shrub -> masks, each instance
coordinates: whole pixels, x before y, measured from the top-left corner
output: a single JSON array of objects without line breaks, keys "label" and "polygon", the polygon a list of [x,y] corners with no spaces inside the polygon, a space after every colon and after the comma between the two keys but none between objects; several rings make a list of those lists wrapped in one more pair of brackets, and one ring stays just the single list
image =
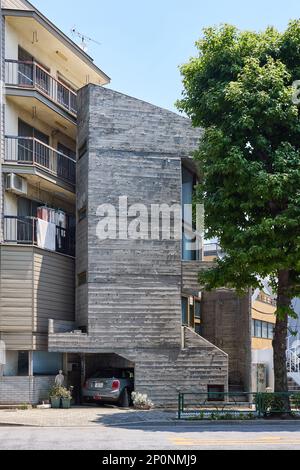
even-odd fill
[{"label": "shrub", "polygon": [[142,394],[137,392],[133,392],[131,396],[132,396],[133,404],[136,409],[150,409],[154,406],[150,399],[148,398],[147,394]]},{"label": "shrub", "polygon": [[54,386],[50,391],[50,398],[54,398],[71,399],[72,397],[71,392],[66,388],[61,386]]}]

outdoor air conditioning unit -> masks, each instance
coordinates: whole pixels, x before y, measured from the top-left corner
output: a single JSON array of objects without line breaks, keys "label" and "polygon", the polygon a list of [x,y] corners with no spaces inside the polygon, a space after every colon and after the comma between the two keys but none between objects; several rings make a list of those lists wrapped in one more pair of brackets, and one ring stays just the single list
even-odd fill
[{"label": "outdoor air conditioning unit", "polygon": [[19,194],[26,195],[27,193],[27,183],[25,179],[13,173],[8,175],[7,174],[6,185],[6,190],[14,193]]}]

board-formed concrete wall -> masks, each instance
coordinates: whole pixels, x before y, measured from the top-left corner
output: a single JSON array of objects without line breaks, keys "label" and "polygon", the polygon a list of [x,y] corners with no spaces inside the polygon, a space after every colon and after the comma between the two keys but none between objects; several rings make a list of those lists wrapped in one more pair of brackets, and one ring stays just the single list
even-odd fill
[{"label": "board-formed concrete wall", "polygon": [[[98,207],[103,204],[111,204],[118,208],[119,197],[128,197],[128,205],[143,204],[150,210],[151,204],[181,205],[182,169],[182,160],[191,160],[191,154],[197,148],[202,132],[192,128],[190,121],[175,114],[131,97],[91,84],[79,92],[78,146],[80,158],[78,162],[77,205],[86,208],[88,218],[78,223],[77,238],[77,275],[87,270],[87,284],[77,287],[77,326],[86,326],[88,334],[80,336],[70,335],[49,335],[49,349],[77,352],[115,353],[135,363],[135,390],[148,393],[156,404],[176,404],[178,391],[188,391],[194,386],[200,391],[207,391],[208,384],[223,385],[227,390],[228,374],[228,358],[226,354],[190,330],[182,327],[181,308],[182,280],[181,240],[124,239],[100,240],[96,231],[100,218],[97,214]],[[121,218],[118,213],[118,224]]]},{"label": "board-formed concrete wall", "polygon": [[250,292],[243,296],[238,296],[234,290],[228,289],[218,289],[212,292],[206,292],[198,281],[198,276],[200,271],[213,267],[213,263],[196,261],[191,263],[187,262],[183,262],[182,277],[182,289],[185,294],[197,296],[200,290],[202,299],[201,306],[202,335],[209,341],[220,348],[229,355],[229,384],[234,390],[238,389],[241,391],[252,391],[251,384],[251,296]]}]

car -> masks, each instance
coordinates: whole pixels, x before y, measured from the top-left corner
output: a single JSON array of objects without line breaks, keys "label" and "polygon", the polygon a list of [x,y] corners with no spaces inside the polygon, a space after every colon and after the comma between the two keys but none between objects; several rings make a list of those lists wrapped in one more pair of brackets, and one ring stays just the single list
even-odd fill
[{"label": "car", "polygon": [[121,407],[129,407],[131,403],[131,395],[134,390],[134,371],[130,369],[120,369],[114,368],[108,369],[108,368],[97,371],[91,378],[87,379],[82,390],[83,401],[87,403],[91,402],[99,404],[115,404]]}]

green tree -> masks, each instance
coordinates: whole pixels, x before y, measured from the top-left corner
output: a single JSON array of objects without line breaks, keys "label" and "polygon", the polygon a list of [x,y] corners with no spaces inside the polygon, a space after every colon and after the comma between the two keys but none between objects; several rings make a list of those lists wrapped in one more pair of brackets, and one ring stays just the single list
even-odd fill
[{"label": "green tree", "polygon": [[288,315],[296,316],[290,305],[292,298],[300,294],[300,132],[299,109],[295,100],[294,81],[300,79],[300,20],[290,22],[286,32],[280,33],[271,27],[262,32],[242,32],[230,25],[204,29],[204,36],[196,44],[199,54],[181,67],[184,87],[183,97],[176,105],[190,117],[194,125],[204,127],[205,135],[195,156],[203,178],[197,189],[197,200],[205,205],[205,222],[208,238],[217,237],[226,255],[214,267],[199,276],[208,289],[227,286],[242,292],[249,288],[262,287],[259,279],[269,277],[273,287],[277,292],[277,316],[273,342],[274,354],[275,391],[283,392],[288,390],[286,361],[286,339],[288,331]]}]

